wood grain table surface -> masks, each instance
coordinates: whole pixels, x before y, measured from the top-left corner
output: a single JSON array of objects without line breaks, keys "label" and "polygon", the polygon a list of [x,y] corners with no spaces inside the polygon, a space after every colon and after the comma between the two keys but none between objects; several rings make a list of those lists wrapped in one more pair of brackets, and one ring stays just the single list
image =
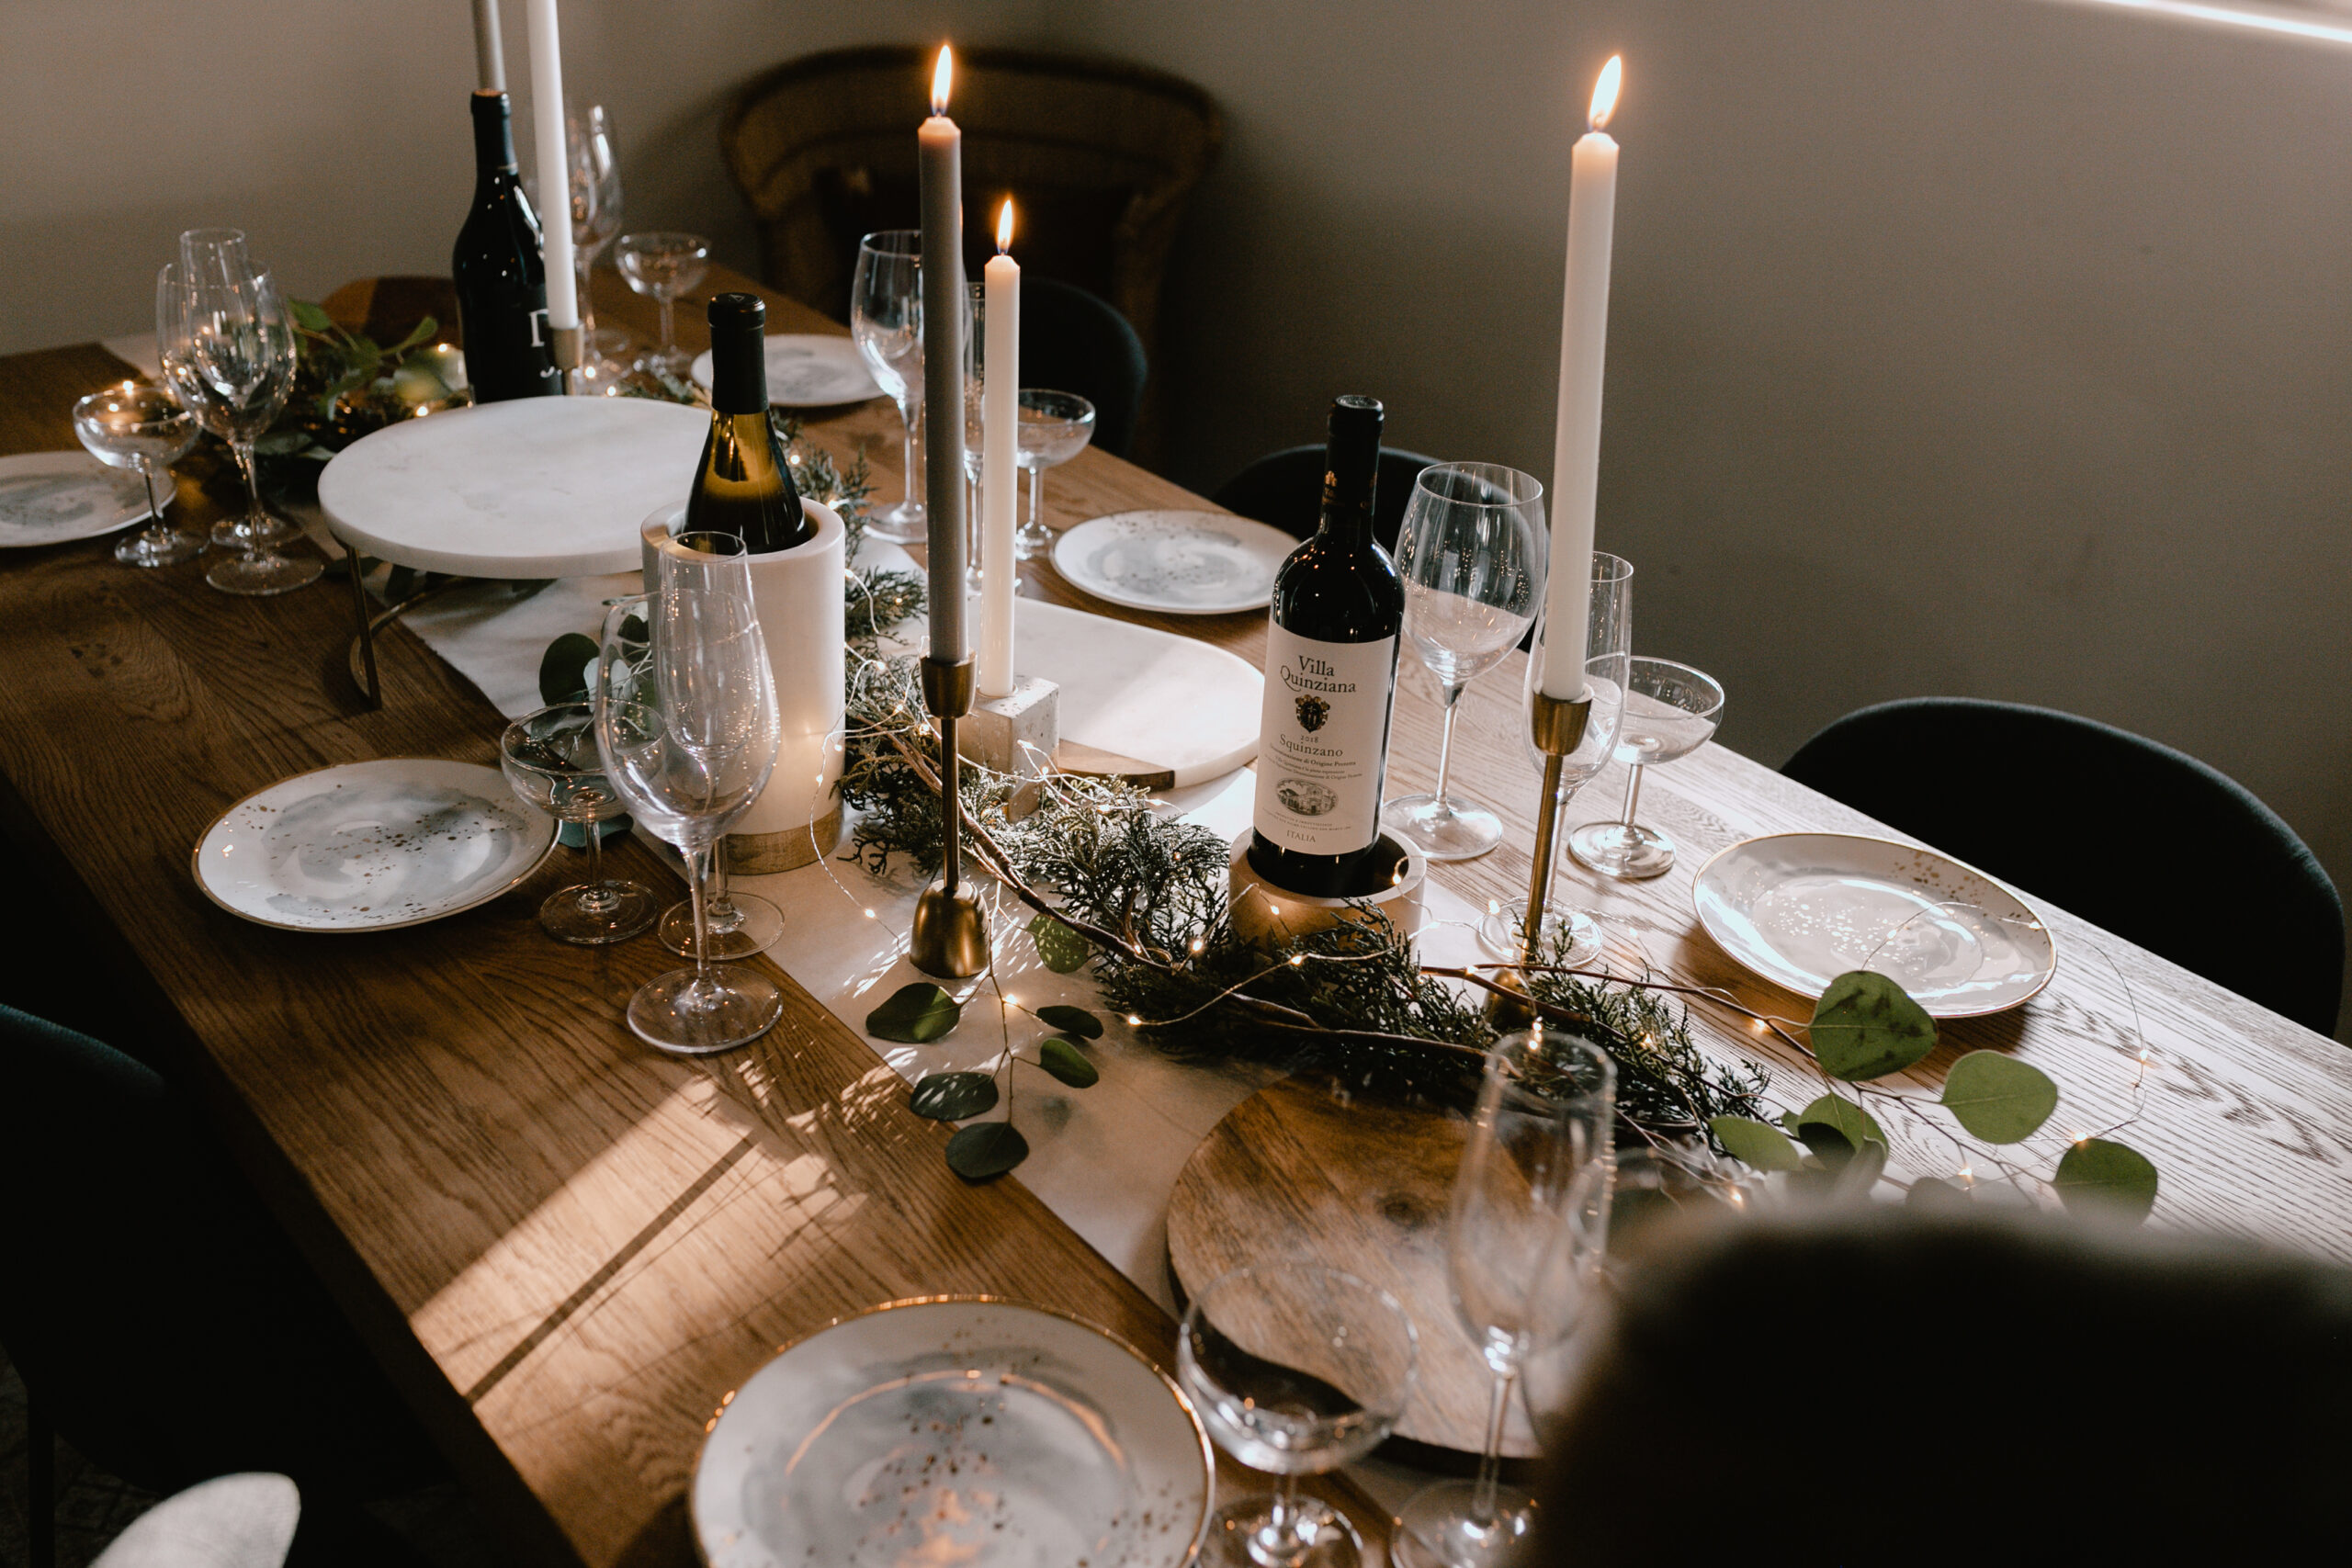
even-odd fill
[{"label": "wood grain table surface", "polygon": [[[954,1292],[1017,1296],[1087,1317],[1170,1365],[1173,1327],[1155,1304],[1010,1178],[973,1188],[945,1170],[943,1127],[912,1116],[899,1077],[798,985],[768,1039],[715,1060],[684,1063],[643,1048],[622,1022],[629,992],[674,961],[646,938],[604,951],[560,947],[537,930],[537,903],[572,870],[560,857],[517,891],[469,914],[403,931],[322,938],[254,927],[212,906],[189,875],[190,848],[210,820],[243,795],[292,773],[374,757],[426,754],[494,764],[501,718],[479,693],[404,630],[383,639],[385,706],[367,712],[343,670],[351,606],[333,583],[259,601],[209,592],[198,563],[144,573],[113,562],[109,539],[0,555],[0,808],[12,848],[51,891],[60,919],[114,971],[124,1028],[168,1055],[474,1490],[527,1560],[596,1567],[693,1562],[682,1491],[718,1401],[782,1344],[881,1301]],[[2143,1040],[2150,1055],[2128,1139],[2163,1170],[2156,1224],[2242,1229],[2322,1253],[2352,1257],[2352,1053],[2045,905],[2062,953],[2059,978],[2025,1010],[1946,1027],[1945,1044],[1903,1080],[1928,1093],[1960,1050],[1996,1045],[2051,1072],[2076,1131],[2130,1117]],[[1725,989],[1758,1010],[1803,1017],[1804,1002],[1744,976],[1695,928],[1690,874],[1716,849],[1760,831],[1884,829],[1720,746],[1653,771],[1644,807],[1683,847],[1674,873],[1628,887],[1566,876],[1612,931],[1611,957]],[[1436,875],[1474,902],[1524,891],[1535,780],[1520,739],[1516,664],[1487,676],[1463,700],[1454,779],[1510,825],[1503,848]],[[0,454],[71,447],[70,401],[127,372],[110,355],[91,344],[0,358]],[[1174,485],[1093,450],[1046,475],[1046,519],[1057,528],[1114,509],[1203,503]],[[1435,689],[1408,657],[1391,753],[1391,790],[1428,788],[1438,746]],[[1032,561],[1024,592],[1197,637],[1261,660],[1264,617],[1141,617],[1087,599]],[[897,414],[880,400],[810,424],[812,439],[873,459],[883,500],[898,495]],[[1819,1092],[1802,1061],[1702,1008],[1692,1016],[1711,1046],[1764,1062],[1789,1106]],[[1881,1116],[1896,1144],[1891,1175],[1950,1174],[1956,1156],[1925,1120]],[[646,333],[652,309],[599,274],[604,318]],[[1609,816],[1623,781],[1612,768],[1569,807],[1572,820]],[[841,330],[771,293],[771,330]],[[180,505],[201,521],[235,497],[181,480]],[[615,872],[660,884],[652,855],[624,844]],[[2068,1128],[2055,1128],[2026,1156],[2045,1169]],[[699,310],[681,306],[680,338],[700,349]],[[746,281],[719,272],[694,298]]]}]

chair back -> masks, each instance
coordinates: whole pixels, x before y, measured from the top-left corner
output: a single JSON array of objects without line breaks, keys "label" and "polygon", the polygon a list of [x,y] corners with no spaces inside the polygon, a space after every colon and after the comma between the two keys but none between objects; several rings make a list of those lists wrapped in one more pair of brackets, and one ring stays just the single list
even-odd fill
[{"label": "chair back", "polygon": [[2144,738],[2074,715],[2021,705],[1959,698],[1920,698],[1868,706],[1838,719],[1806,742],[1782,769],[1783,773],[2324,1034],[2335,1029],[2345,956],[2344,910],[2334,883],[2293,830],[2245,787],[2199,761]]},{"label": "chair back", "polygon": [[[1313,536],[1318,525],[1327,448],[1319,443],[1281,449],[1256,459],[1220,486],[1211,498],[1217,506],[1279,528],[1301,539]],[[1383,447],[1380,453],[1374,496],[1374,533],[1383,548],[1394,553],[1402,520],[1419,473],[1439,460],[1418,453]]]},{"label": "chair back", "polygon": [[1141,340],[1126,319],[1106,301],[1085,289],[1048,278],[1024,278],[1021,304],[1021,378],[1023,386],[1072,392],[1090,400],[1097,412],[1091,444],[1125,458],[1131,452],[1148,377],[1148,360]]}]

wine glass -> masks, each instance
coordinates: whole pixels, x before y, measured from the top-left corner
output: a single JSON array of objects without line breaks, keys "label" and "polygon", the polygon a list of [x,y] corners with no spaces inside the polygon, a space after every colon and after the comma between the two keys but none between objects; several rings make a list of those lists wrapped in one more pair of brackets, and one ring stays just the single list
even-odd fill
[{"label": "wine glass", "polygon": [[170,465],[188,453],[199,434],[195,420],[165,389],[128,381],[80,399],[72,409],[75,433],[85,448],[108,467],[132,469],[141,475],[150,506],[150,525],[116,545],[115,558],[137,567],[160,567],[192,558],[207,547],[207,534],[164,523],[156,481],[164,480],[164,496],[171,494]]},{"label": "wine glass", "polygon": [[1402,522],[1396,562],[1406,590],[1404,632],[1442,688],[1444,717],[1435,790],[1389,800],[1381,811],[1383,824],[1437,861],[1458,861],[1482,855],[1501,840],[1502,823],[1493,812],[1453,800],[1447,791],[1457,704],[1468,683],[1509,655],[1532,623],[1542,598],[1546,539],[1541,483],[1521,472],[1490,464],[1433,466],[1420,473]]},{"label": "wine glass", "polygon": [[965,351],[963,466],[967,483],[967,594],[978,594],[982,590],[982,527],[980,485],[985,459],[985,345],[986,305],[984,282],[968,285],[964,337]]},{"label": "wine glass", "polygon": [[1627,880],[1653,878],[1672,868],[1676,846],[1662,832],[1638,825],[1636,816],[1645,767],[1679,759],[1703,745],[1717,731],[1725,697],[1719,682],[1694,668],[1665,660],[1632,658],[1627,694],[1613,760],[1628,766],[1628,784],[1620,821],[1586,823],[1568,836],[1569,852],[1579,863],[1602,874]]},{"label": "wine glass", "polygon": [[674,344],[674,301],[698,286],[707,271],[708,242],[696,234],[669,231],[648,231],[621,235],[616,252],[616,265],[632,291],[656,299],[661,305],[659,345],[638,357],[637,367],[677,378],[685,376],[692,358]]},{"label": "wine glass", "polygon": [[254,444],[277,418],[290,390],[297,366],[294,323],[270,274],[244,267],[241,240],[232,247],[206,245],[164,270],[158,280],[158,355],[167,385],[200,424],[230,445],[247,489],[245,513],[213,527],[213,543],[232,546],[238,553],[211,566],[204,580],[215,589],[238,595],[263,596],[288,592],[315,581],[324,570],[320,560],[278,556],[274,546],[294,530],[267,513],[260,497]]},{"label": "wine glass", "polygon": [[[179,237],[179,267],[172,276],[175,287],[185,285],[199,273],[229,278],[250,278],[255,271],[243,230],[217,228],[185,231]],[[257,507],[240,516],[224,517],[211,525],[211,544],[224,549],[243,550],[248,543],[288,544],[299,532],[290,522]],[[162,327],[165,309],[158,281],[159,355],[166,385],[171,384],[172,366],[163,355]],[[201,416],[184,392],[179,394],[184,406]]]},{"label": "wine glass", "polygon": [[639,884],[604,877],[600,824],[623,815],[619,798],[605,775],[596,744],[594,705],[581,701],[545,707],[508,726],[501,739],[501,765],[509,784],[525,803],[564,822],[580,826],[585,837],[587,869],[585,882],[556,891],[542,903],[537,915],[544,930],[558,941],[582,945],[603,945],[621,942],[644,931],[654,919],[655,894]]},{"label": "wine glass", "polygon": [[1540,1023],[1531,1031],[1506,1035],[1489,1048],[1464,1155],[1453,1189],[1448,1234],[1448,1274],[1457,1314],[1493,1373],[1486,1444],[1476,1481],[1442,1481],[1414,1495],[1401,1510],[1392,1556],[1403,1568],[1482,1568],[1511,1562],[1534,1527],[1534,1498],[1499,1482],[1499,1451],[1510,1395],[1538,1336],[1557,1316],[1537,1290],[1557,1288],[1563,1246],[1580,1247],[1579,1258],[1606,1239],[1614,1114],[1614,1065],[1607,1054],[1589,1043]]},{"label": "wine glass", "polygon": [[1024,559],[1050,552],[1056,536],[1042,524],[1042,472],[1076,457],[1090,443],[1096,421],[1096,411],[1089,400],[1071,392],[1023,388],[1019,394],[1020,419],[1017,465],[1030,476],[1029,502],[1026,518],[1015,534],[1016,558]]},{"label": "wine glass", "polygon": [[627,332],[596,328],[591,289],[592,264],[619,231],[622,214],[622,195],[609,114],[600,103],[567,117],[571,197],[579,315],[581,319],[582,361],[578,373],[585,383],[600,389],[610,387],[629,367],[618,358],[629,341]]},{"label": "wine glass", "polygon": [[1220,1277],[1200,1292],[1182,1319],[1178,1347],[1179,1380],[1216,1444],[1240,1462],[1280,1477],[1275,1492],[1226,1502],[1209,1522],[1202,1561],[1303,1568],[1351,1568],[1360,1562],[1362,1540],[1346,1517],[1319,1499],[1298,1495],[1297,1477],[1329,1471],[1366,1455],[1392,1432],[1410,1398],[1418,1355],[1417,1328],[1394,1297],[1351,1274],[1310,1265],[1278,1264],[1238,1269]]},{"label": "wine glass", "polygon": [[[710,957],[717,960],[746,958],[770,948],[784,935],[785,924],[781,909],[768,898],[730,889],[724,840],[715,847],[704,892],[701,942]],[[688,957],[697,956],[697,934],[692,897],[670,906],[662,914],[655,933],[658,942],[671,952]]]},{"label": "wine glass", "polygon": [[[1623,714],[1628,680],[1632,566],[1620,558],[1597,551],[1592,554],[1588,622],[1582,642],[1584,677],[1580,694],[1589,702],[1575,744],[1563,760],[1556,794],[1538,807],[1557,814],[1580,785],[1603,768],[1612,753]],[[1563,964],[1580,965],[1598,956],[1602,943],[1600,925],[1590,913],[1566,902],[1555,891],[1545,906],[1538,932],[1524,931],[1524,910],[1493,906],[1478,929],[1482,942],[1495,956],[1515,961],[1531,953]],[[1540,775],[1548,758],[1534,744],[1532,727],[1536,694],[1553,630],[1540,615],[1534,650],[1528,661],[1522,696],[1523,737]]]},{"label": "wine glass", "polygon": [[[753,804],[773,770],[780,727],[775,688],[752,597],[748,558],[740,536],[699,532],[678,536],[654,556],[650,592],[613,602],[605,615],[596,669],[595,729],[606,776],[635,821],[684,854],[698,926],[702,923],[703,890],[718,838]],[[705,1055],[746,1043],[764,1034],[781,1018],[782,996],[776,985],[755,971],[714,962],[707,942],[696,942],[695,964],[649,980],[629,1000],[627,1018],[633,1032],[660,1050],[684,1055]]]},{"label": "wine glass", "polygon": [[903,543],[922,537],[926,527],[921,427],[924,394],[921,269],[922,234],[916,229],[870,232],[862,240],[853,281],[851,318],[854,341],[879,386],[894,401],[902,418],[904,495],[899,505],[873,513],[866,529],[875,537]]}]

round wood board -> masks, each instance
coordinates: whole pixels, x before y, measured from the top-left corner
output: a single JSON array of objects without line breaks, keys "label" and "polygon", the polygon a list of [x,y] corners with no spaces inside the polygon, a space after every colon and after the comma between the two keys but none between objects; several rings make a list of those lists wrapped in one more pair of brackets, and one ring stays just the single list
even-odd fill
[{"label": "round wood board", "polygon": [[[1290,1077],[1274,1083],[1237,1106],[1194,1150],[1175,1185],[1168,1212],[1169,1257],[1176,1289],[1183,1299],[1234,1267],[1275,1262],[1312,1263],[1345,1270],[1389,1291],[1410,1314],[1419,1334],[1417,1390],[1395,1435],[1408,1441],[1475,1456],[1482,1448],[1492,1378],[1453,1309],[1445,1258],[1450,1189],[1466,1141],[1467,1122],[1458,1114],[1353,1095],[1326,1079]],[[1539,1450],[1522,1403],[1511,1400],[1503,1450],[1506,1458],[1532,1457]]]}]

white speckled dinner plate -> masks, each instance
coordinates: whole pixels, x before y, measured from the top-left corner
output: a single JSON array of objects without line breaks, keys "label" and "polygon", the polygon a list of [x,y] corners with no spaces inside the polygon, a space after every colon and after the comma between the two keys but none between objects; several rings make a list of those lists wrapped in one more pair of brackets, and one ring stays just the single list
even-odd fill
[{"label": "white speckled dinner plate", "polygon": [[2057,969],[2054,938],[2033,909],[2004,885],[1932,851],[1878,838],[1826,833],[1786,833],[1747,840],[1721,851],[1699,872],[1692,897],[1700,921],[1728,955],[1754,973],[1803,996],[1817,998],[1838,974],[1867,967],[1895,979],[1934,1018],[1959,1018],[2001,1011],[2025,1002],[2046,986]]},{"label": "white speckled dinner plate", "polygon": [[[771,403],[781,408],[814,408],[833,406],[880,397],[881,391],[850,336],[785,333],[764,338],[765,367]],[[695,383],[707,389],[711,383],[713,357],[707,350],[692,363],[690,373]]]},{"label": "white speckled dinner plate", "polygon": [[1189,1561],[1208,1515],[1212,1456],[1207,1438],[1177,1386],[1123,1342],[1081,1321],[1021,1303],[977,1297],[898,1302],[839,1322],[781,1351],[722,1404],[698,1461],[688,1496],[697,1544],[710,1568],[862,1568],[936,1563],[968,1568],[1173,1568]]},{"label": "white speckled dinner plate", "polygon": [[1066,580],[1088,592],[1119,606],[1178,615],[1229,614],[1267,607],[1277,570],[1302,541],[1268,525],[1227,513],[1190,511],[1136,511],[1091,519],[1060,534],[1052,554],[1055,567]]},{"label": "white speckled dinner plate", "polygon": [[283,780],[238,802],[211,825],[196,846],[193,869],[201,889],[223,908],[258,923],[289,930],[338,932],[387,930],[436,919],[480,905],[516,886],[544,860],[555,845],[558,823],[521,804],[495,768],[437,759],[395,758],[343,765]]},{"label": "white speckled dinner plate", "polygon": [[[138,472],[108,468],[85,451],[53,451],[0,457],[0,548],[47,546],[108,534],[147,518],[147,493]],[[166,479],[158,484],[158,497],[169,508],[173,486]]]}]

